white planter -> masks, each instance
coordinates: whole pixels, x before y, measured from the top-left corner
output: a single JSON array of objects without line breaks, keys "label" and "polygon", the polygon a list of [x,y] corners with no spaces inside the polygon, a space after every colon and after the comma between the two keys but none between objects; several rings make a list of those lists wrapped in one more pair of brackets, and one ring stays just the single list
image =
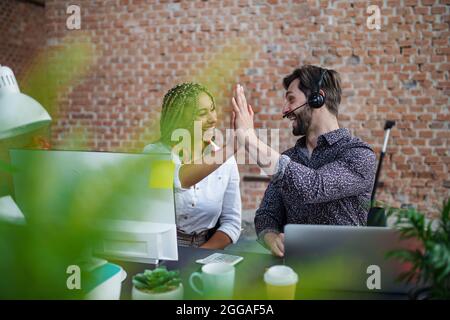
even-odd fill
[{"label": "white planter", "polygon": [[133,285],[132,292],[132,299],[135,300],[182,300],[183,298],[184,291],[183,286],[184,285],[180,284],[177,289],[171,291],[160,293],[150,293],[139,290],[134,286]]}]

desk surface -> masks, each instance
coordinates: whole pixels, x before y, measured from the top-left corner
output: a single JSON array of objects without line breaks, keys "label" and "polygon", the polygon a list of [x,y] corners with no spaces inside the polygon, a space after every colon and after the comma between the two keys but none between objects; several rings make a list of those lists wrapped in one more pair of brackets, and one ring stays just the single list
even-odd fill
[{"label": "desk surface", "polygon": [[[266,269],[272,265],[283,264],[283,260],[267,254],[263,254],[243,252],[228,252],[232,254],[243,256],[245,259],[236,265],[236,271],[234,299],[262,300],[266,299],[265,286],[263,279],[263,275]],[[179,257],[178,261],[166,261],[160,264],[167,266],[168,270],[179,269],[181,278],[185,291],[184,298],[188,300],[193,299],[202,299],[202,297],[192,291],[189,285],[189,278],[192,273],[196,271],[200,271],[202,265],[196,263],[195,260],[205,257],[215,252],[228,253],[220,250],[213,250],[185,247],[179,247]],[[297,287],[296,299],[407,299],[405,295],[364,292],[332,291],[314,290],[302,290],[300,281]],[[142,272],[146,269],[153,269],[152,265],[141,263],[118,261],[113,262],[122,266],[127,273],[127,277],[124,281],[122,285],[121,299],[131,299],[132,277],[136,274]]]}]

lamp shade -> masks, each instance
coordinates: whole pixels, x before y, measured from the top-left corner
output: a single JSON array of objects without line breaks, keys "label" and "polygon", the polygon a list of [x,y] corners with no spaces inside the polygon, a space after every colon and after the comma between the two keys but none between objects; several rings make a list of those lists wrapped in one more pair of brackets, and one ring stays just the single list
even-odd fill
[{"label": "lamp shade", "polygon": [[13,71],[9,68],[5,66],[0,66],[0,139],[6,139],[38,129],[50,123],[51,121],[51,117],[43,107],[37,101],[30,97],[21,93],[14,75]]}]

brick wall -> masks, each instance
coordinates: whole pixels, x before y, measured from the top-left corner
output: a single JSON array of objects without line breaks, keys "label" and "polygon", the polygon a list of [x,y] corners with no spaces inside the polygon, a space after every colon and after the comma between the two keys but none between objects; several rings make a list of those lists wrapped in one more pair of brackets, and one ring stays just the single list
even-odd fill
[{"label": "brick wall", "polygon": [[29,68],[32,61],[37,52],[44,47],[46,42],[45,21],[43,18],[45,14],[45,10],[44,6],[11,0],[0,0],[0,65],[6,65],[14,70],[17,80],[21,79]]},{"label": "brick wall", "polygon": [[[164,93],[176,83],[188,80],[202,72],[211,73],[205,76],[207,84],[213,86],[221,107],[222,127],[226,127],[232,82],[238,81],[248,88],[250,100],[256,108],[256,127],[280,129],[281,151],[295,144],[288,121],[282,121],[280,116],[283,94],[281,79],[299,65],[310,63],[336,69],[342,75],[344,94],[339,116],[340,124],[371,144],[379,152],[383,138],[383,126],[386,119],[397,120],[397,125],[392,134],[382,176],[382,190],[378,198],[394,206],[413,205],[433,215],[444,198],[450,197],[449,161],[450,120],[449,105],[450,79],[449,42],[450,0],[344,1],[279,1],[275,0],[171,1],[108,0],[104,1],[79,0],[82,17],[82,31],[70,31],[65,28],[66,6],[74,1],[48,0],[45,9],[49,48],[58,47],[66,36],[80,34],[88,35],[97,52],[97,60],[86,77],[61,93],[61,112],[52,129],[54,146],[67,146],[65,137],[76,128],[86,134],[87,148],[101,150],[139,150],[153,139],[157,131],[158,113]],[[258,206],[266,186],[264,182],[242,181],[243,208],[252,209]],[[369,30],[366,25],[367,7],[374,4],[381,7],[381,30]],[[241,58],[227,54],[227,43],[241,39],[246,45],[239,48],[243,54]],[[223,77],[213,73],[221,66],[240,62],[242,67],[223,71]],[[240,167],[241,176],[258,174],[259,170],[253,166]]]}]

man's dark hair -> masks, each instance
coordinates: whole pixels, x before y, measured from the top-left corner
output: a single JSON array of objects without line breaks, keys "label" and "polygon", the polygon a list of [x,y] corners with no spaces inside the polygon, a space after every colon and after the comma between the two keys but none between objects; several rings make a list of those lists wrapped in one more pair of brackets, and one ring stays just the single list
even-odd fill
[{"label": "man's dark hair", "polygon": [[[311,65],[305,65],[300,68],[296,69],[289,75],[283,79],[283,85],[286,90],[294,80],[299,79],[298,89],[306,95],[307,100],[312,91],[316,90],[321,73],[325,69]],[[335,70],[327,69],[323,77],[321,88],[324,92],[326,97],[325,103],[329,111],[336,116],[338,115],[338,107],[340,103],[342,92],[340,82],[341,82],[339,74]]]}]

